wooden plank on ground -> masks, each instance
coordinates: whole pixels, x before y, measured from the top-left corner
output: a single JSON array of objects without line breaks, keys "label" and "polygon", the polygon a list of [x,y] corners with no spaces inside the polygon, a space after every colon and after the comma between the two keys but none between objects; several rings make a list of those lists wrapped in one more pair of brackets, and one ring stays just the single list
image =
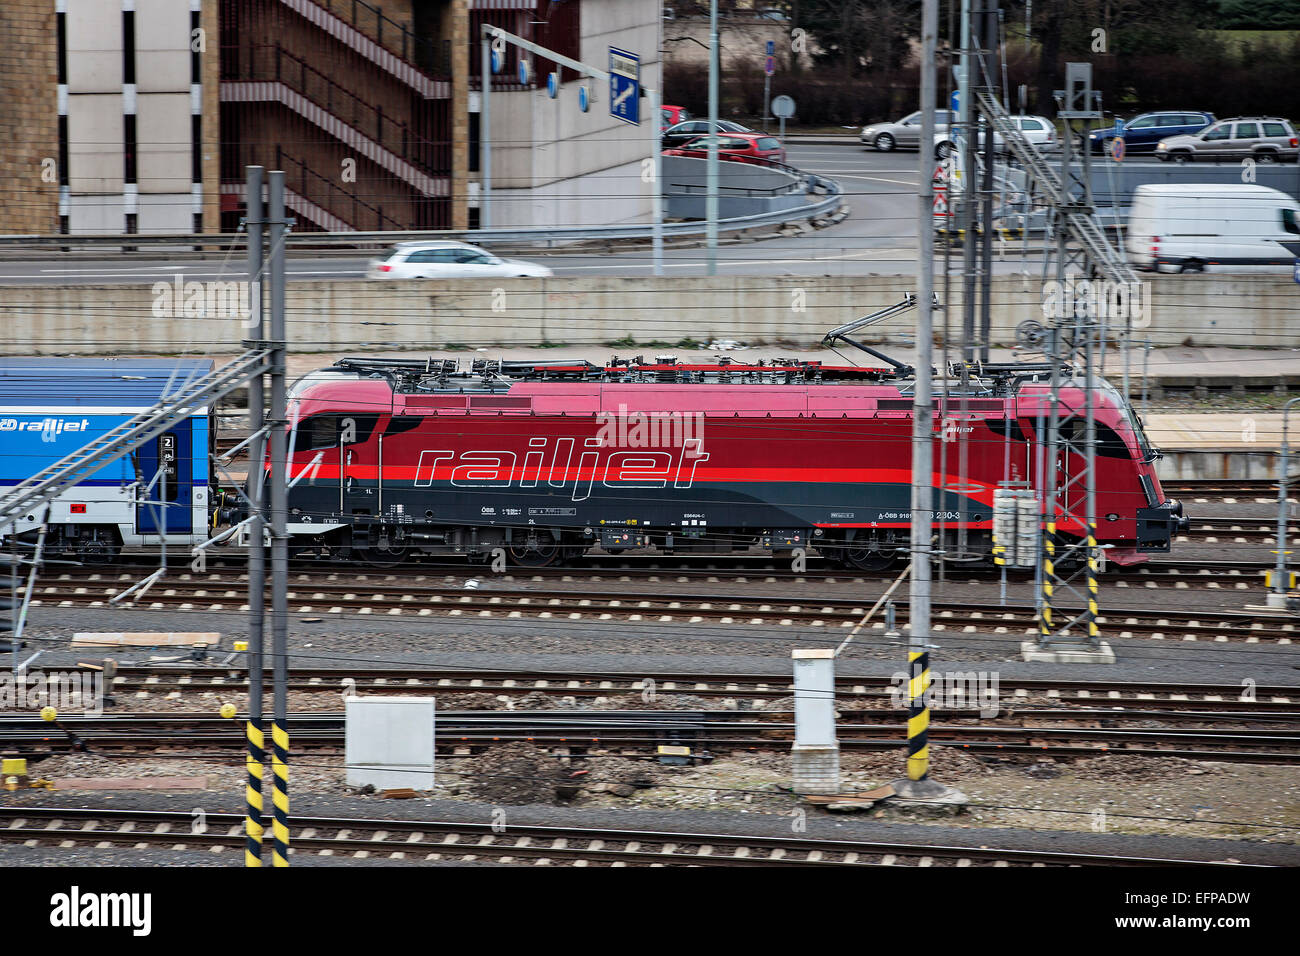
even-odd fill
[{"label": "wooden plank on ground", "polygon": [[130,646],[145,647],[168,646],[210,646],[219,643],[220,632],[76,632],[72,642],[72,647],[113,647]]}]

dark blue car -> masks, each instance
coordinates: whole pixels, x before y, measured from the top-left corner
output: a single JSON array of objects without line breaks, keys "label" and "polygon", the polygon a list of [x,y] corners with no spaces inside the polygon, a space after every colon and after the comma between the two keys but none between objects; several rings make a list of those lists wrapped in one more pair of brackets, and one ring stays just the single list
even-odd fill
[{"label": "dark blue car", "polygon": [[[1172,136],[1198,132],[1215,121],[1214,114],[1204,112],[1161,111],[1141,114],[1126,122],[1122,133],[1127,153],[1151,153],[1160,140]],[[1093,152],[1109,152],[1110,144],[1117,134],[1113,126],[1093,130],[1090,134],[1090,142]]]}]

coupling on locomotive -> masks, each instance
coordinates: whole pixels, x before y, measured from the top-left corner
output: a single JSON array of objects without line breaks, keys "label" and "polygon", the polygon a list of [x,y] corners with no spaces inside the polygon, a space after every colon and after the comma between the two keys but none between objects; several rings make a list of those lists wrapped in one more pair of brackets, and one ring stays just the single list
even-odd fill
[{"label": "coupling on locomotive", "polygon": [[[883,570],[907,552],[911,521],[911,451],[915,370],[849,338],[861,320],[827,334],[827,344],[852,346],[877,361],[870,365],[786,359],[685,364],[670,355],[592,362],[344,358],[299,380],[290,391],[288,527],[293,556],[390,563],[427,556],[460,556],[483,561],[503,551],[512,563],[534,567],[563,562],[598,548],[607,554],[648,547],[669,554],[804,550],[849,568]],[[934,376],[934,530],[964,528],[968,551],[992,559],[998,490],[1014,487],[1037,497],[1049,477],[1068,494],[1084,492],[1071,478],[1083,467],[1080,438],[1086,398],[1082,382],[1070,382],[1054,411],[1045,366],[968,364]],[[196,544],[247,516],[240,496],[221,490],[207,409],[133,455],[129,466],[67,492],[52,510],[46,545],[51,551],[100,560],[166,531],[169,543]],[[1158,458],[1127,398],[1099,377],[1093,391],[1096,538],[1116,564],[1138,563],[1150,552],[1169,551],[1174,533],[1187,525],[1179,502],[1165,498],[1154,466]],[[51,412],[34,406],[0,410],[6,444],[22,441],[25,457],[37,441],[30,423]],[[1056,516],[1057,534],[1081,537],[1087,530],[1073,509]],[[39,452],[68,453],[73,431]],[[249,481],[267,481],[270,461],[249,469]],[[40,520],[34,515],[18,534],[31,539]],[[145,487],[154,507],[137,503]]]}]

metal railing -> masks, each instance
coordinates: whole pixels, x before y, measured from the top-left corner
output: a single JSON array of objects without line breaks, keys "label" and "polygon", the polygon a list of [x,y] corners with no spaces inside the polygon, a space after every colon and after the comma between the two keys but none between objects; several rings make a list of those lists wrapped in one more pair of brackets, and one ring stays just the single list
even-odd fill
[{"label": "metal railing", "polygon": [[374,225],[377,229],[400,228],[401,222],[383,213],[382,209],[360,199],[329,178],[321,175],[313,170],[305,163],[284,154],[280,146],[276,147],[276,168],[284,170],[286,175],[286,187],[304,199],[353,226]]},{"label": "metal railing", "polygon": [[233,60],[224,72],[223,82],[257,83],[262,82],[279,82],[334,118],[348,125],[386,150],[430,175],[437,175],[450,168],[451,144],[428,139],[406,122],[386,114],[382,106],[371,104],[306,61],[276,43],[251,47],[229,48],[223,52]]},{"label": "metal railing", "polygon": [[362,0],[310,0],[325,9],[388,51],[430,74],[444,76],[450,74],[450,42],[443,42],[441,51],[428,39],[414,34],[402,24],[383,14],[381,9]]},{"label": "metal railing", "polygon": [[[622,240],[649,240],[652,232],[651,223],[601,226],[508,228],[480,230],[431,230],[325,233],[290,233],[285,239],[287,247],[377,248],[403,241],[455,239],[485,246],[498,245],[551,248],[577,243]],[[82,251],[94,247],[130,247],[132,251],[176,247],[207,247],[218,249],[244,245],[244,234],[220,233],[215,234],[45,235],[0,235],[0,257],[18,252]],[[826,196],[803,206],[718,221],[718,232],[732,232],[818,218],[833,214],[842,204],[842,187],[835,180],[810,176]],[[705,221],[665,222],[662,227],[664,238],[685,238],[706,234]]]},{"label": "metal railing", "polygon": [[[649,240],[651,231],[650,224],[613,226],[557,227],[475,230],[430,230],[291,234],[285,238],[287,247],[373,248],[408,241],[453,239],[485,246],[507,244],[548,248],[576,243],[610,240]],[[214,234],[48,235],[0,235],[0,255],[17,247],[24,251],[43,252],[67,251],[75,247],[133,247],[133,251],[187,246],[220,249],[244,244],[243,233],[218,233]],[[718,231],[741,231],[752,228],[816,218],[833,213],[841,202],[839,190],[820,202],[793,209],[719,220]],[[664,236],[687,237],[705,234],[705,223],[698,221],[663,223]]]}]

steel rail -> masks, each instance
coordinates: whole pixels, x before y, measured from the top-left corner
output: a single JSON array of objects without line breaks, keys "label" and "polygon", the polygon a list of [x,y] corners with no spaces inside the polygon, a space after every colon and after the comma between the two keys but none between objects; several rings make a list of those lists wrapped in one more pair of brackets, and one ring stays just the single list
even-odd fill
[{"label": "steel rail", "polygon": [[[575,859],[617,864],[717,866],[814,865],[818,866],[931,865],[937,858],[961,867],[979,861],[1021,866],[1260,866],[1236,861],[1122,855],[980,846],[774,836],[734,833],[574,827],[509,824],[504,831],[492,824],[449,820],[384,819],[295,815],[295,851],[373,854],[382,850],[409,859],[420,853],[427,859],[474,856],[506,862],[533,863],[541,859]],[[241,847],[243,817],[230,812],[205,813],[203,829],[197,833],[192,812],[33,807],[0,807],[0,839],[8,841],[49,840],[149,846]],[[716,852],[719,848],[731,850],[730,856]],[[70,821],[81,825],[75,828],[61,825]]]}]

